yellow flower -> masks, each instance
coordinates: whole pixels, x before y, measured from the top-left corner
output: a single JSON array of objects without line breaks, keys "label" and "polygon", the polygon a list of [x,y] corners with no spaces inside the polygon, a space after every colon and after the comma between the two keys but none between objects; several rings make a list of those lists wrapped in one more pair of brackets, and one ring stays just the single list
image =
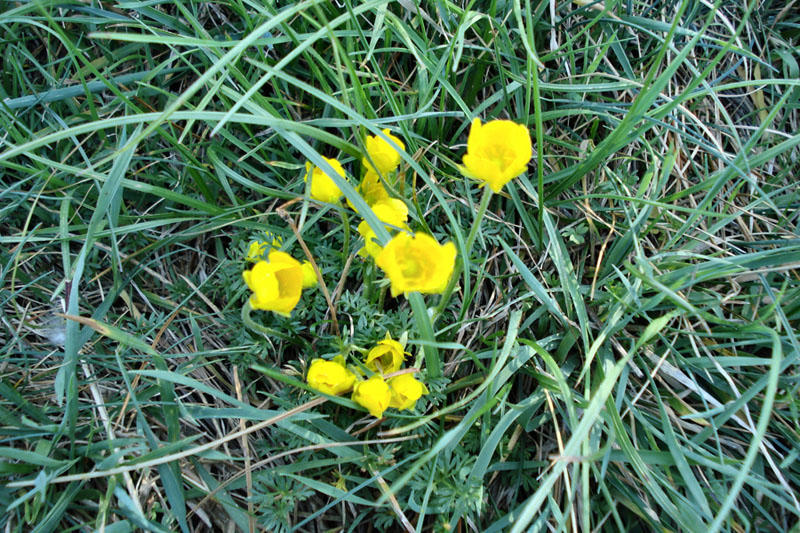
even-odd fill
[{"label": "yellow flower", "polygon": [[389,198],[389,195],[381,181],[379,175],[370,168],[365,174],[359,186],[359,192],[370,207],[375,204]]},{"label": "yellow flower", "polygon": [[371,207],[374,213],[379,220],[391,226],[398,228],[403,228],[408,219],[409,210],[406,204],[401,200],[392,198],[388,198],[374,204]]},{"label": "yellow flower", "polygon": [[484,182],[495,192],[499,192],[505,184],[525,171],[532,156],[532,145],[529,132],[526,127],[507,120],[495,120],[482,125],[480,119],[476,118],[472,123],[468,138],[467,151],[463,158],[464,165],[459,167],[460,171],[467,176]]},{"label": "yellow flower", "polygon": [[283,252],[272,250],[266,261],[262,260],[256,263],[252,270],[243,272],[243,277],[246,283],[253,293],[250,298],[251,308],[271,311],[284,316],[289,316],[289,314],[299,301],[302,289],[303,274],[301,264],[289,255]]},{"label": "yellow flower", "polygon": [[[371,207],[377,203],[390,198],[378,175],[374,170],[369,168],[357,188],[358,192],[364,200],[367,205]],[[348,198],[347,202],[351,209],[358,211]]]},{"label": "yellow flower", "polygon": [[419,233],[412,236],[404,232],[396,235],[383,249],[376,259],[376,264],[384,271],[391,282],[391,292],[393,297],[399,294],[417,291],[421,293],[438,294],[444,291],[452,274],[455,265],[456,249],[452,242],[441,245],[432,237],[426,234]]},{"label": "yellow flower", "polygon": [[302,286],[303,289],[307,289],[316,286],[318,283],[317,275],[311,263],[307,261],[303,261],[301,265],[303,275]]},{"label": "yellow flower", "polygon": [[339,355],[331,361],[320,359],[315,359],[312,361],[307,374],[307,381],[310,386],[315,389],[326,394],[335,395],[348,391],[353,385],[356,378],[355,374],[346,368],[343,356]]},{"label": "yellow flower", "polygon": [[[369,157],[364,157],[361,163],[369,170],[376,171],[381,174],[385,175],[394,170],[398,167],[401,160],[400,153],[385,140],[377,135],[375,136],[367,136],[365,140],[365,146]],[[401,150],[405,150],[405,146],[399,138],[391,134],[389,129],[385,129],[381,132],[397,145]]]},{"label": "yellow flower", "polygon": [[256,262],[262,258],[265,251],[269,248],[269,243],[262,241],[255,241],[250,243],[247,255],[245,260],[252,262]]},{"label": "yellow flower", "polygon": [[383,248],[377,242],[377,237],[375,233],[365,220],[358,225],[358,232],[362,235],[365,240],[364,247],[357,253],[365,258],[368,255],[375,259],[379,255]]},{"label": "yellow flower", "polygon": [[250,262],[256,262],[262,259],[265,253],[272,248],[279,248],[282,244],[282,238],[269,232],[265,232],[265,241],[255,241],[250,243],[247,255],[246,260]]},{"label": "yellow flower", "polygon": [[422,395],[430,393],[425,384],[419,381],[411,374],[405,374],[389,379],[391,394],[390,406],[401,410],[414,408],[417,401]]},{"label": "yellow flower", "polygon": [[[390,226],[402,229],[407,229],[406,223],[408,219],[408,208],[403,201],[396,199],[387,199],[375,204],[371,207],[374,213],[379,220],[387,224],[386,229],[391,232]],[[381,252],[382,248],[377,242],[375,233],[366,221],[362,221],[358,227],[358,232],[365,238],[365,245],[361,252],[362,256],[368,254],[374,258]]]},{"label": "yellow flower", "polygon": [[[324,171],[317,167],[313,166],[310,162],[306,162],[306,174],[303,181],[307,181],[311,176],[311,185],[310,194],[312,198],[323,202],[332,203],[336,203],[341,198],[342,193],[334,182]],[[345,172],[341,164],[336,159],[322,157],[330,165],[338,175],[345,179]]]},{"label": "yellow flower", "polygon": [[368,369],[385,374],[391,373],[400,369],[406,355],[401,344],[397,341],[393,340],[387,331],[385,338],[377,343],[377,345],[368,352],[365,364]]},{"label": "yellow flower", "polygon": [[353,389],[352,400],[367,409],[371,415],[380,418],[389,405],[391,398],[391,393],[389,387],[380,375],[375,375],[364,381],[360,381],[355,384]]}]

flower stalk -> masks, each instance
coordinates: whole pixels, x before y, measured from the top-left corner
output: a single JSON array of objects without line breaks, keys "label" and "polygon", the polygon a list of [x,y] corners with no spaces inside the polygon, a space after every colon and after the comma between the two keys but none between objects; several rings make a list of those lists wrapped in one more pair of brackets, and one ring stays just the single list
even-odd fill
[{"label": "flower stalk", "polygon": [[493,193],[491,188],[485,186],[483,193],[474,221],[465,246],[465,256],[457,258],[454,270],[446,288],[441,297],[439,303],[434,310],[431,320],[434,325],[439,316],[440,317],[447,305],[457,284],[465,263],[471,254],[471,250],[476,239]]},{"label": "flower stalk", "polygon": [[252,307],[248,298],[242,308],[242,313],[241,318],[244,325],[254,331],[269,337],[271,336],[279,338],[283,340],[290,340],[290,336],[272,328],[269,328],[255,322],[251,317]]}]

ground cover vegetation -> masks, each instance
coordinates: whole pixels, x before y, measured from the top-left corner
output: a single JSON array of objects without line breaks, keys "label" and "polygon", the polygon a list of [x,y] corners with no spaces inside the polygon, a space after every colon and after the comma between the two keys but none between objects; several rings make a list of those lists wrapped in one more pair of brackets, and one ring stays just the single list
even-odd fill
[{"label": "ground cover vegetation", "polygon": [[798,531],[800,475],[799,341],[800,11],[794,1],[367,1],[137,0],[70,2],[0,2],[0,454],[0,526],[3,531],[703,531]]}]

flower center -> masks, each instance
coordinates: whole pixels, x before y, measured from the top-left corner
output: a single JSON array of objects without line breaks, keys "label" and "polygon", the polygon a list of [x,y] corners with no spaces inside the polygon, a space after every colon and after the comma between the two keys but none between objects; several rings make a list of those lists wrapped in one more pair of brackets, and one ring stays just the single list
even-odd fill
[{"label": "flower center", "polygon": [[514,152],[508,148],[507,144],[492,143],[485,147],[485,156],[494,163],[497,167],[502,169],[510,167],[514,160]]},{"label": "flower center", "polygon": [[423,256],[419,250],[410,247],[406,249],[406,255],[402,270],[404,277],[408,279],[418,279],[423,277],[425,268],[424,265],[426,260],[430,261],[431,258]]}]

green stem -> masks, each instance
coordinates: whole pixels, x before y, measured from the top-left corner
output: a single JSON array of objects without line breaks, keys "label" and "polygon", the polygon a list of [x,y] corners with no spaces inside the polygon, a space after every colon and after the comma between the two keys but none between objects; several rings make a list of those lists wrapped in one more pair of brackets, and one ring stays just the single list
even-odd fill
[{"label": "green stem", "polygon": [[[376,267],[374,263],[369,263],[365,266],[366,272],[366,276],[363,282],[365,299],[371,303],[375,303],[373,299],[374,298],[375,290],[374,291],[376,272]],[[378,310],[382,307],[378,306]]]},{"label": "green stem", "polygon": [[350,241],[351,237],[351,231],[349,223],[349,218],[343,206],[340,204],[338,208],[339,213],[342,219],[344,234],[342,255],[343,259],[343,267],[346,262],[348,257]]},{"label": "green stem", "polygon": [[249,299],[248,299],[242,309],[242,322],[250,329],[266,336],[272,336],[277,337],[283,340],[291,340],[289,335],[287,335],[272,328],[268,328],[257,323],[250,316],[252,309]]},{"label": "green stem", "polygon": [[469,255],[480,228],[482,220],[487,210],[489,202],[494,192],[487,185],[484,190],[474,223],[467,240],[466,247],[466,253]]},{"label": "green stem", "polygon": [[[487,185],[484,189],[482,198],[470,232],[468,236],[465,248],[466,253],[466,257],[459,257],[456,262],[453,272],[446,288],[442,295],[439,303],[435,309],[432,318],[433,324],[440,317],[448,303],[453,293],[458,282],[459,277],[462,272],[465,263],[469,257],[480,228],[482,220],[488,208],[489,203],[492,196],[492,191]],[[468,281],[465,280],[465,286]]]},{"label": "green stem", "polygon": [[[389,287],[385,286],[380,289],[377,306],[378,311],[383,311],[384,308],[385,296]],[[374,281],[374,274],[372,277]],[[372,271],[373,273],[374,271],[374,267]]]}]

